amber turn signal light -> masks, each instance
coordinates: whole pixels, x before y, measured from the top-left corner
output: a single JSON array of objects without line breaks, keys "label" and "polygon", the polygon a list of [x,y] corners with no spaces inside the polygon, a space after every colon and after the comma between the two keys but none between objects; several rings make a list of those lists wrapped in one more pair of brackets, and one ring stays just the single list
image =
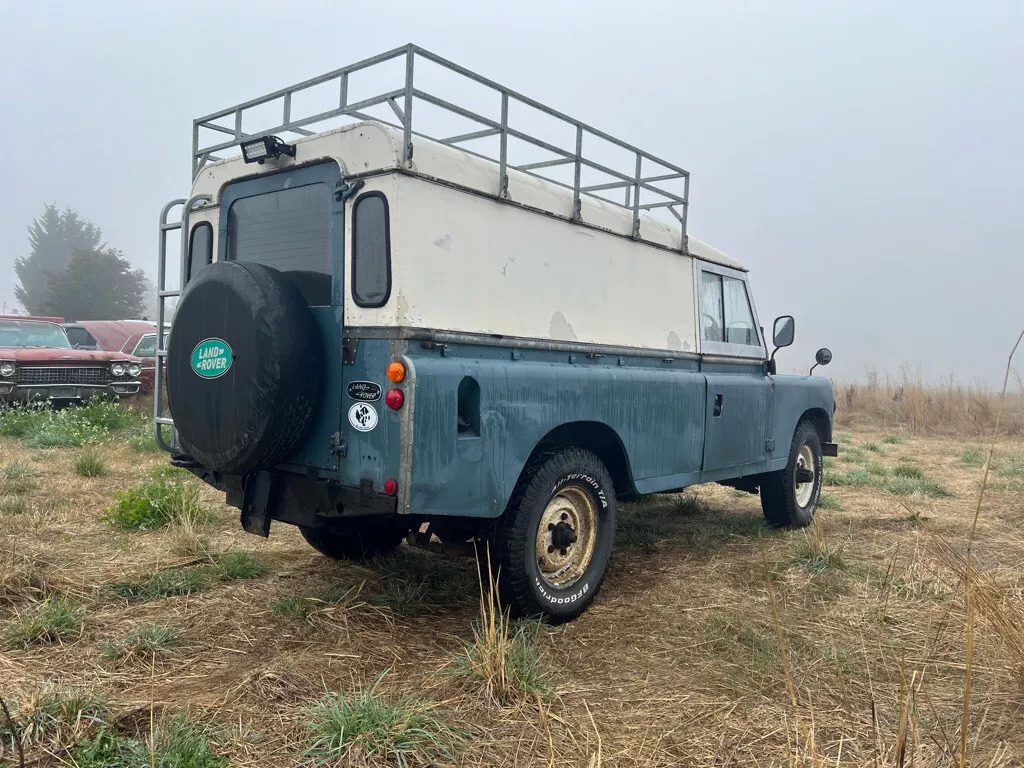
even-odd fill
[{"label": "amber turn signal light", "polygon": [[404,364],[398,360],[390,363],[387,369],[387,376],[389,380],[395,383],[399,383],[403,381],[406,374],[406,370]]}]

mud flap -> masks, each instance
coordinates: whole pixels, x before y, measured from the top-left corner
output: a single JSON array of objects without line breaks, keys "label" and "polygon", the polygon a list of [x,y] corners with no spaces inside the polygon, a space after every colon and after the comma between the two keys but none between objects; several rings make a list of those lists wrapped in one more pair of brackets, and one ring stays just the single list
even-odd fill
[{"label": "mud flap", "polygon": [[826,457],[838,457],[838,446],[836,443],[826,442],[822,442],[822,455]]},{"label": "mud flap", "polygon": [[277,476],[271,472],[261,471],[255,474],[247,476],[244,480],[243,500],[240,517],[243,530],[249,533],[269,538],[271,519],[271,510],[276,506],[278,490]]}]

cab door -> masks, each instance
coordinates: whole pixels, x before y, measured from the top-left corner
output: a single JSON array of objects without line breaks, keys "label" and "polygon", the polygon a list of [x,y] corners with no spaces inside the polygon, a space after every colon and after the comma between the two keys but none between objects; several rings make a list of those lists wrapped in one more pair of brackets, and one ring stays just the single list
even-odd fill
[{"label": "cab door", "polygon": [[773,404],[773,385],[765,370],[765,349],[749,297],[744,273],[716,265],[698,262],[699,307],[702,361],[702,372],[706,381],[705,436],[702,471],[710,472],[762,462],[768,458],[768,441],[770,417]]}]

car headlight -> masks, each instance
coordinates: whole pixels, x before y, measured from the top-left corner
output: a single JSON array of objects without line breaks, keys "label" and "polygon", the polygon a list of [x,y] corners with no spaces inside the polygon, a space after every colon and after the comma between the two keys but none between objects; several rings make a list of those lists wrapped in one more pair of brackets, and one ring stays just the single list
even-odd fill
[{"label": "car headlight", "polygon": [[0,364],[0,376],[12,376],[15,370],[15,365],[10,362],[4,362]]},{"label": "car headlight", "polygon": [[120,376],[124,375],[126,367],[123,363],[112,363],[110,370],[114,376]]},{"label": "car headlight", "polygon": [[133,363],[128,365],[128,372],[132,377],[136,377],[140,375],[141,371],[141,364]]}]

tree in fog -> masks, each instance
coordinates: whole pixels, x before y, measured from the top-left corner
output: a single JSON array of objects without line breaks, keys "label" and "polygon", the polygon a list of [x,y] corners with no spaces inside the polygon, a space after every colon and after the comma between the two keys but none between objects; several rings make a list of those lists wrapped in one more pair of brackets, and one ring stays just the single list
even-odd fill
[{"label": "tree in fog", "polygon": [[15,261],[18,284],[15,289],[16,298],[29,314],[62,316],[71,320],[102,319],[124,319],[144,314],[145,295],[148,283],[142,270],[134,270],[120,251],[104,244],[101,229],[69,209],[60,210],[51,203],[28,228],[30,254]]},{"label": "tree in fog", "polygon": [[46,297],[52,275],[62,272],[68,265],[74,251],[90,251],[104,247],[101,230],[69,209],[59,210],[55,204],[46,205],[43,212],[28,228],[30,255],[16,260],[15,269],[19,283],[15,290],[16,298],[29,314],[44,314],[43,309],[47,302]]},{"label": "tree in fog", "polygon": [[75,320],[118,319],[137,318],[143,314],[147,280],[143,270],[132,268],[121,252],[112,248],[90,250],[78,250],[73,253],[67,266],[63,271],[51,274],[48,289],[41,305],[41,314],[56,315]]}]

